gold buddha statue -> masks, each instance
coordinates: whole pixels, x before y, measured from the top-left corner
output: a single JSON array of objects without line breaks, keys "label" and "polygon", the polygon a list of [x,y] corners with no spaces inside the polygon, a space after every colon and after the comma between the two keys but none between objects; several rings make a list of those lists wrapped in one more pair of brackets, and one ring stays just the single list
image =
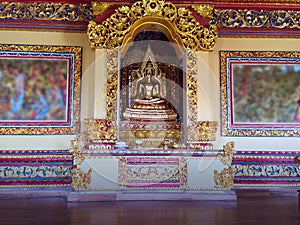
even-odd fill
[{"label": "gold buddha statue", "polygon": [[161,80],[156,77],[153,62],[148,61],[145,67],[141,78],[137,80],[135,90],[135,94],[132,107],[131,108],[127,108],[123,114],[124,118],[129,120],[140,119],[163,120],[173,120],[177,118],[177,113],[172,109],[168,106],[168,102],[165,99],[161,98]]},{"label": "gold buddha statue", "polygon": [[163,99],[162,88],[162,81],[157,77],[158,73],[157,63],[149,60],[143,63],[141,70],[140,78],[134,83],[132,103],[123,113],[124,121],[121,122],[120,136],[132,147],[134,147],[133,143],[138,139],[143,141],[142,147],[147,148],[156,148],[160,147],[162,142],[166,140],[176,141],[181,138],[181,123],[177,122],[178,115],[175,110],[171,108],[167,100]]}]

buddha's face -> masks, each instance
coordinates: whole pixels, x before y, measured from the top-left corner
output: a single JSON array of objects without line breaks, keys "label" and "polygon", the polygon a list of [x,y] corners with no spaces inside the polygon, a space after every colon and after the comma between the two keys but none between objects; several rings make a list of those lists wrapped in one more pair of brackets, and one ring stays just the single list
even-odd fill
[{"label": "buddha's face", "polygon": [[145,75],[147,79],[147,82],[151,82],[153,73],[153,68],[146,68],[145,71]]},{"label": "buddha's face", "polygon": [[150,76],[153,75],[153,68],[151,67],[149,68],[148,66],[145,70],[146,76]]}]

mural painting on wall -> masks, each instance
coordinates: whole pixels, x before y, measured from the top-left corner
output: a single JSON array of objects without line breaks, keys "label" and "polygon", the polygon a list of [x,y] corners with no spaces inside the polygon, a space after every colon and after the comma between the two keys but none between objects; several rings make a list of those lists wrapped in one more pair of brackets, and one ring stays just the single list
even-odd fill
[{"label": "mural painting on wall", "polygon": [[223,135],[234,136],[298,136],[300,132],[300,67],[299,52],[255,52],[233,51],[220,51],[221,63],[222,113]]},{"label": "mural painting on wall", "polygon": [[78,131],[80,83],[81,69],[81,47],[76,47],[32,46],[10,45],[1,45],[0,51],[0,134],[72,134]]}]

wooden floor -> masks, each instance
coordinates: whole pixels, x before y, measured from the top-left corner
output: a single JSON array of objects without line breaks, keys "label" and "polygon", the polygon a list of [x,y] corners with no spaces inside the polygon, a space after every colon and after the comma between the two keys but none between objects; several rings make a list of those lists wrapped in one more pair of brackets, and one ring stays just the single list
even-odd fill
[{"label": "wooden floor", "polygon": [[135,201],[101,202],[68,203],[65,198],[59,197],[46,197],[14,199],[0,199],[0,225],[128,225],[222,225],[246,225],[250,224],[261,225],[300,225],[299,217],[298,196],[285,196],[277,195],[275,196],[256,196],[240,197],[235,201]]}]

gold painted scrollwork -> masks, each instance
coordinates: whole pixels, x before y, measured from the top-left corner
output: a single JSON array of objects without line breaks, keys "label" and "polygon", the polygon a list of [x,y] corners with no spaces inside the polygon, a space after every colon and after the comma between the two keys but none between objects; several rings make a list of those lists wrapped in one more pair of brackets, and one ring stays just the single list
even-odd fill
[{"label": "gold painted scrollwork", "polygon": [[116,125],[117,121],[117,115],[116,111],[118,106],[117,107],[118,89],[118,51],[116,50],[109,50],[107,53],[107,72],[108,76],[107,81],[107,92],[106,103],[107,101],[106,110],[106,120],[114,122]]},{"label": "gold painted scrollwork", "polygon": [[14,2],[0,2],[0,19],[16,19],[21,20],[19,19],[34,20],[48,20],[69,21],[89,21],[94,18],[91,13],[90,6],[86,4],[72,4],[50,3],[36,3]]},{"label": "gold painted scrollwork", "polygon": [[223,154],[219,154],[218,153],[217,158],[225,165],[229,167],[225,168],[220,172],[219,172],[216,170],[214,170],[214,177],[215,187],[220,188],[230,188],[233,186],[234,182],[234,174],[235,170],[232,168],[231,164],[234,151],[234,142],[228,142],[223,148],[224,152]]},{"label": "gold painted scrollwork", "polygon": [[230,188],[232,187],[234,183],[233,184],[234,176],[234,171],[231,167],[223,169],[220,173],[216,170],[214,170],[214,177],[215,187],[220,188]]},{"label": "gold painted scrollwork", "polygon": [[87,189],[89,188],[91,181],[91,179],[92,169],[90,169],[86,172],[84,172],[81,168],[75,167],[72,170],[72,182],[71,186],[76,190],[80,190]]},{"label": "gold painted scrollwork", "polygon": [[129,3],[121,2],[92,2],[92,9],[93,13],[95,16],[103,14],[106,10],[113,6],[118,5],[125,5]]},{"label": "gold painted scrollwork", "polygon": [[85,143],[86,143],[87,135],[83,133],[80,133],[75,139],[71,141],[70,150],[70,151],[73,156],[72,180],[72,182],[71,186],[75,189],[77,190],[82,189],[86,189],[90,186],[91,180],[91,176],[92,170],[90,169],[86,172],[83,171],[80,167],[80,166],[88,155],[85,155],[82,153],[82,149]]},{"label": "gold painted scrollwork", "polygon": [[229,142],[224,146],[223,151],[224,149],[224,153],[220,154],[217,155],[217,156],[223,164],[228,165],[226,166],[231,166],[233,154],[234,152],[234,142]]},{"label": "gold painted scrollwork", "polygon": [[188,51],[187,54],[187,72],[186,70],[187,78],[187,91],[188,103],[187,107],[188,107],[187,113],[188,121],[188,141],[197,140],[198,134],[194,132],[196,131],[198,127],[197,118],[197,66],[196,57],[194,53],[192,51]]},{"label": "gold painted scrollwork", "polygon": [[243,28],[243,27],[252,28],[280,28],[278,29],[287,28],[300,28],[299,21],[300,15],[300,11],[280,10],[256,10],[242,9],[238,10],[234,9],[226,9],[222,10],[217,10],[214,12],[214,16],[213,20],[215,25],[218,27],[234,28],[238,27]]},{"label": "gold painted scrollwork", "polygon": [[218,126],[218,122],[216,121],[199,121],[198,124],[198,133],[197,131],[198,139],[196,140],[203,141],[215,141],[216,139],[216,133]]},{"label": "gold painted scrollwork", "polygon": [[[181,37],[184,47],[191,50],[204,50],[208,51],[213,49],[216,43],[217,35],[217,27],[214,25],[209,25],[209,27],[205,27],[198,23],[189,10],[183,7],[178,8],[173,4],[169,2],[165,2],[162,0],[141,0],[143,1],[138,1],[131,5],[131,7],[127,6],[122,6],[116,9],[114,13],[110,17],[100,24],[98,24],[94,21],[90,21],[87,32],[90,43],[92,48],[103,48],[112,49],[121,46],[124,40],[124,38],[130,31],[130,30],[139,19],[152,17],[164,19],[164,20],[172,23],[176,32]],[[197,10],[203,13],[207,18],[207,10],[201,10],[198,6]],[[96,7],[97,2],[92,4]],[[153,23],[159,23],[158,21]]]},{"label": "gold painted scrollwork", "polygon": [[212,18],[213,14],[213,10],[214,10],[212,5],[200,4],[193,4],[191,7],[201,16],[205,18]]},{"label": "gold painted scrollwork", "polygon": [[84,122],[87,129],[89,139],[92,140],[116,140],[116,126],[112,121],[108,121],[105,119],[85,119]]}]

